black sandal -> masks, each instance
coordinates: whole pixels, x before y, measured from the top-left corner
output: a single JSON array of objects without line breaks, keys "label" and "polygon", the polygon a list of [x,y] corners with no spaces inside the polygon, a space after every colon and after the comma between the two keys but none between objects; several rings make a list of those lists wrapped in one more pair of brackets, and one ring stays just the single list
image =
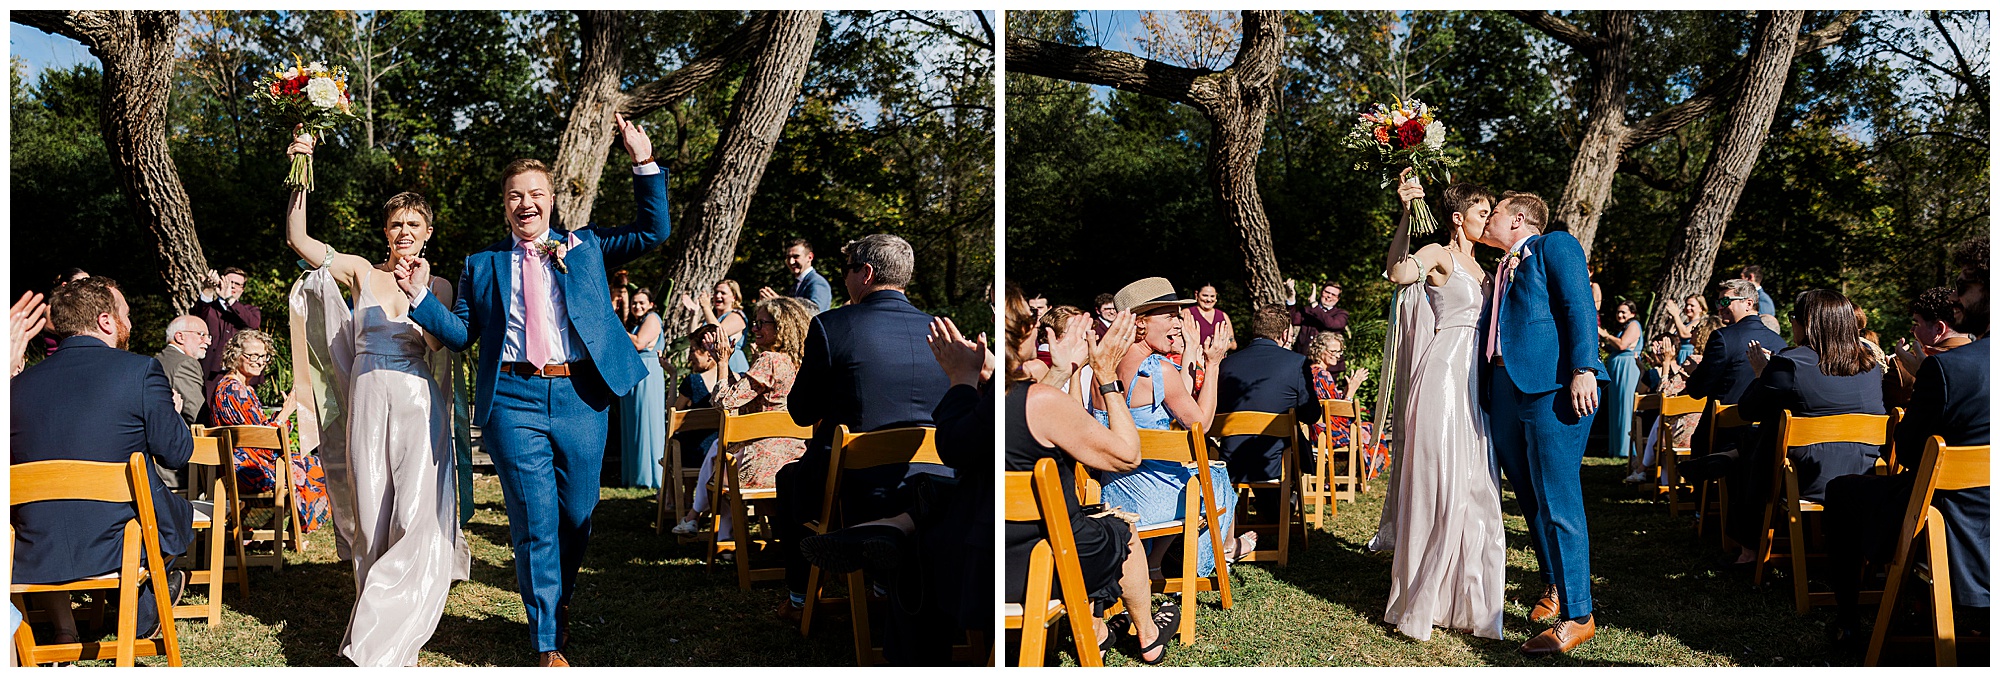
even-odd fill
[{"label": "black sandal", "polygon": [[[1181,618],[1178,607],[1172,604],[1162,604],[1155,609],[1152,619],[1159,630],[1156,638],[1152,644],[1140,647],[1135,657],[1141,662],[1148,665],[1160,665],[1166,660],[1167,654],[1164,649],[1167,643],[1173,639],[1177,633]],[[1144,654],[1155,648],[1160,648],[1161,652],[1158,658],[1151,660],[1145,659]]]}]

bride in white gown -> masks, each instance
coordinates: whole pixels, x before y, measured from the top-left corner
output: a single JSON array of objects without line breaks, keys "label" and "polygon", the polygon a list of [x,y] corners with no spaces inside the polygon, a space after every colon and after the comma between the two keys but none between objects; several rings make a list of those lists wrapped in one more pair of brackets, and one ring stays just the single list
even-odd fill
[{"label": "bride in white gown", "polygon": [[1467,183],[1446,188],[1438,212],[1452,235],[1448,243],[1427,245],[1413,255],[1407,255],[1410,202],[1423,196],[1421,186],[1407,180],[1398,184],[1404,211],[1388,254],[1388,277],[1399,286],[1393,414],[1395,418],[1391,482],[1378,531],[1367,547],[1372,550],[1394,549],[1391,585],[1384,620],[1411,638],[1427,642],[1435,625],[1489,638],[1500,639],[1505,579],[1505,556],[1498,473],[1492,463],[1485,411],[1479,406],[1478,325],[1488,292],[1487,276],[1471,256],[1473,242],[1481,235],[1494,201],[1490,192]]},{"label": "bride in white gown", "polygon": [[[409,304],[390,272],[402,257],[417,256],[432,233],[430,208],[418,194],[402,193],[388,200],[383,219],[390,260],[377,267],[362,257],[340,253],[306,234],[305,192],[291,193],[286,222],[287,243],[315,268],[295,287],[291,299],[295,331],[312,352],[311,368],[324,379],[298,374],[301,386],[310,382],[320,405],[320,453],[325,464],[340,555],[353,561],[357,599],[339,652],[359,666],[412,666],[440,620],[452,581],[469,579],[469,552],[458,521],[456,458],[451,436],[450,353],[408,318]],[[431,292],[449,305],[454,291],[440,278],[433,278]],[[310,154],[312,141],[300,139],[289,152]],[[342,286],[352,291],[352,310],[341,294]]]}]

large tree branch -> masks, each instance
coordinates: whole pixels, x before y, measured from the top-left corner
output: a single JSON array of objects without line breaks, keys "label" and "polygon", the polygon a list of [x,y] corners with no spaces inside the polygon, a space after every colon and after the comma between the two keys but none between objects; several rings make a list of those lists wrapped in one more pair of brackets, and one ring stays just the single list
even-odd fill
[{"label": "large tree branch", "polygon": [[1282,20],[1279,12],[1267,10],[1247,10],[1242,12],[1242,39],[1237,55],[1228,70],[1237,73],[1242,86],[1262,87],[1277,73],[1284,42],[1282,35]]},{"label": "large tree branch", "polygon": [[92,45],[95,35],[109,27],[110,19],[106,10],[17,10],[10,13],[10,21],[39,29],[47,33],[65,36],[85,44],[95,55],[96,49]]},{"label": "large tree branch", "polygon": [[1601,49],[1609,44],[1603,37],[1587,32],[1570,22],[1545,11],[1527,10],[1506,10],[1507,13],[1556,40],[1580,52],[1587,53]]},{"label": "large tree branch", "polygon": [[720,73],[731,63],[760,45],[773,20],[770,12],[760,12],[733,32],[709,52],[660,79],[635,87],[625,94],[618,110],[629,118],[640,117],[668,105],[686,95]]},{"label": "large tree branch", "polygon": [[1196,80],[1217,73],[1209,70],[1182,67],[1142,58],[1126,52],[1095,47],[1082,47],[1011,35],[1007,39],[1006,66],[1008,71],[1082,83],[1105,86],[1182,103],[1196,104]]},{"label": "large tree branch", "polygon": [[[1739,60],[1722,76],[1680,103],[1662,110],[1645,119],[1629,126],[1629,132],[1621,144],[1621,153],[1642,147],[1670,133],[1684,125],[1705,117],[1716,107],[1734,99],[1742,84],[1746,71],[1746,60]],[[1793,56],[1822,49],[1838,42],[1845,32],[1860,16],[1860,11],[1844,10],[1823,28],[1797,35]]]},{"label": "large tree branch", "polygon": [[906,19],[926,26],[956,38],[967,43],[990,51],[992,47],[989,30],[989,40],[982,40],[958,30],[951,26],[922,17],[910,11],[898,11],[897,14]]},{"label": "large tree branch", "polygon": [[1937,10],[1930,10],[1929,18],[1952,53],[1958,66],[1958,71],[1945,71],[1950,75],[1972,89],[1979,100],[1984,101],[1988,99],[1986,83],[1978,81],[1971,66],[1942,20],[1941,12]]},{"label": "large tree branch", "polygon": [[1662,173],[1648,161],[1627,157],[1620,159],[1618,172],[1637,177],[1648,186],[1664,192],[1677,193],[1688,187],[1689,181],[1685,175],[1669,176]]}]

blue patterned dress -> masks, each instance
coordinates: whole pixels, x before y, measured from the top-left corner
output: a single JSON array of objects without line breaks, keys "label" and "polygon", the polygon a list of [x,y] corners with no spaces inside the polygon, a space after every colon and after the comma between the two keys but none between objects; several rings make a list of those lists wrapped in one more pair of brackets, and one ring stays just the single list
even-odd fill
[{"label": "blue patterned dress", "polygon": [[[1101,473],[1103,488],[1101,499],[1107,505],[1138,514],[1140,526],[1184,519],[1185,491],[1192,476],[1192,470],[1178,463],[1146,460],[1134,471],[1123,473]],[[1152,384],[1153,400],[1151,404],[1130,408],[1138,429],[1169,430],[1174,420],[1164,405],[1164,372],[1178,377],[1177,371],[1168,371],[1164,358],[1157,353],[1146,358],[1131,383],[1127,383],[1127,401],[1139,377],[1149,378]],[[1225,465],[1211,462],[1209,469],[1211,485],[1216,488],[1216,507],[1222,514],[1222,532],[1233,533],[1233,516],[1236,500]],[[1215,570],[1211,530],[1204,529],[1198,549],[1200,557],[1197,569],[1199,575],[1210,576]],[[1092,411],[1100,422],[1108,425],[1108,415],[1102,411]]]}]

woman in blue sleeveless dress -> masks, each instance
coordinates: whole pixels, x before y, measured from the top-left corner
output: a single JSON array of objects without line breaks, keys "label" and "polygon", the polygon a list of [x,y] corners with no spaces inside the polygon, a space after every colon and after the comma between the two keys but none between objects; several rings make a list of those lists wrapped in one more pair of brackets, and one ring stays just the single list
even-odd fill
[{"label": "woman in blue sleeveless dress", "polygon": [[[1137,428],[1167,431],[1176,423],[1206,426],[1214,415],[1216,396],[1213,386],[1191,394],[1178,368],[1164,357],[1171,351],[1173,338],[1182,332],[1179,309],[1194,302],[1172,299],[1171,284],[1160,278],[1149,278],[1129,285],[1116,296],[1119,312],[1135,314],[1137,329],[1134,344],[1120,364],[1119,379],[1125,386],[1125,397]],[[1140,526],[1183,519],[1184,493],[1192,476],[1192,470],[1177,463],[1146,460],[1134,472],[1102,474],[1104,504],[1137,514]],[[1210,464],[1211,485],[1216,487],[1216,507],[1222,514],[1221,533],[1232,533],[1236,495],[1230,488],[1226,466]],[[1218,364],[1234,341],[1232,332],[1225,323],[1203,348],[1208,364]],[[1213,528],[1203,531],[1197,573],[1203,576],[1214,575]],[[1155,568],[1168,549],[1152,545],[1149,551],[1150,567]],[[1148,283],[1165,290],[1167,294],[1127,293]],[[1092,411],[1102,424],[1108,418],[1098,405]],[[1101,395],[1093,395],[1093,401],[1102,405]]]},{"label": "woman in blue sleeveless dress", "polygon": [[665,344],[662,321],[653,310],[651,291],[643,288],[632,293],[631,316],[627,329],[647,373],[627,396],[619,398],[622,460],[622,478],[624,486],[658,488],[660,480],[660,462],[666,446],[664,377],[658,357]]},{"label": "woman in blue sleeveless dress", "polygon": [[1637,359],[1644,342],[1644,330],[1636,320],[1638,309],[1635,302],[1621,299],[1615,306],[1614,315],[1619,331],[1615,334],[1603,328],[1599,330],[1600,341],[1614,353],[1605,361],[1610,384],[1603,399],[1602,410],[1609,415],[1608,444],[1611,456],[1625,459],[1632,454],[1634,443],[1632,436],[1635,397],[1640,375]]}]

